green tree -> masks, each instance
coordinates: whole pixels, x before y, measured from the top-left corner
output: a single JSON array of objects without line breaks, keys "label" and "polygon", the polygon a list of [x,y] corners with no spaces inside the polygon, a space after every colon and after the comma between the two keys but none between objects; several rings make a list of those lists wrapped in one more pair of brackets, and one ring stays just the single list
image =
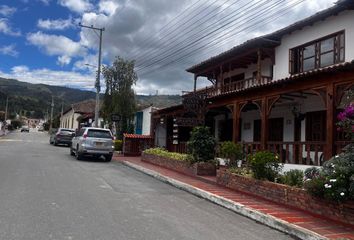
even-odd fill
[{"label": "green tree", "polygon": [[117,138],[122,140],[123,133],[131,133],[134,129],[132,124],[134,117],[136,109],[136,101],[134,92],[133,87],[138,79],[137,75],[134,69],[135,62],[133,61],[124,60],[123,58],[117,57],[111,66],[103,68],[103,74],[105,79],[106,87],[103,104],[102,114],[106,121],[112,124],[111,119],[111,114],[116,114],[120,116],[120,120],[117,125]]}]

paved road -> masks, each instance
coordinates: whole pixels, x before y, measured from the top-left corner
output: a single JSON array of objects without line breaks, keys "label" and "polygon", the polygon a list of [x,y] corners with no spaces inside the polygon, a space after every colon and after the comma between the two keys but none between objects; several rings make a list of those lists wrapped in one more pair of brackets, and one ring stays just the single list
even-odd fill
[{"label": "paved road", "polygon": [[69,155],[69,149],[65,147],[55,147],[48,144],[48,136],[44,133],[14,133],[4,138],[0,137],[0,240],[48,240],[52,239],[65,240],[110,240],[117,239],[122,240],[139,239],[143,240],[172,239],[201,239],[205,240],[240,239],[291,239],[290,237],[239,215],[144,175],[116,162],[107,163],[91,160],[77,161]]}]

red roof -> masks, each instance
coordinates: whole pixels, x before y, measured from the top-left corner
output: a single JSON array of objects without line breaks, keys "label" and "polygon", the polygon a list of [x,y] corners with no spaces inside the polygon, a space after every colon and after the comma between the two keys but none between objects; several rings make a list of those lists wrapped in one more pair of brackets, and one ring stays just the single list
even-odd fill
[{"label": "red roof", "polygon": [[124,134],[124,138],[135,138],[142,139],[153,138],[149,135],[144,135],[136,134],[132,134],[124,133],[123,136]]}]

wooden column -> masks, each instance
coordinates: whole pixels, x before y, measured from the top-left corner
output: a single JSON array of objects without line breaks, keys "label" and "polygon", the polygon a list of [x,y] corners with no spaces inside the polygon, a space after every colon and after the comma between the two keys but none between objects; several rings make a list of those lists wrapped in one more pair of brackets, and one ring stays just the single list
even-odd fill
[{"label": "wooden column", "polygon": [[262,67],[261,66],[262,54],[261,49],[258,49],[257,52],[257,59],[258,57],[257,62],[257,83],[260,84],[261,82],[261,71]]},{"label": "wooden column", "polygon": [[262,98],[261,109],[261,148],[264,150],[266,150],[267,146],[268,134],[268,109],[267,102],[268,102],[266,97],[264,97]]},{"label": "wooden column", "polygon": [[334,140],[335,120],[335,99],[334,92],[335,94],[334,88],[334,84],[330,82],[327,86],[326,103],[326,109],[327,107],[326,116],[326,147],[324,152],[325,160],[327,160],[331,157],[333,156],[334,150]]},{"label": "wooden column", "polygon": [[195,73],[194,78],[194,92],[196,92],[197,84],[197,79],[198,77]]},{"label": "wooden column", "polygon": [[233,107],[233,113],[232,111],[233,117],[233,132],[232,139],[235,144],[238,140],[240,135],[239,129],[240,120],[239,122],[240,117],[239,114],[240,116],[239,106],[238,102],[234,102]]}]

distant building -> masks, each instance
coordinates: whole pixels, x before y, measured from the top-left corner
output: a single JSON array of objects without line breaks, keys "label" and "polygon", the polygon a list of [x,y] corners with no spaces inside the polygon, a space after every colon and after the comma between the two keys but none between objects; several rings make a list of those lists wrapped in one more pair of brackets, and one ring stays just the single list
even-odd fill
[{"label": "distant building", "polygon": [[[92,126],[94,122],[95,114],[95,109],[96,103],[94,99],[90,99],[84,101],[72,104],[71,107],[65,110],[60,118],[60,127],[63,128],[79,129],[83,126]],[[102,119],[99,119],[100,123],[102,122]]]},{"label": "distant building", "polygon": [[152,112],[156,111],[158,109],[152,106],[145,107],[141,107],[140,108],[136,113],[134,119],[134,128],[135,134],[147,135],[151,135],[151,128]]}]

